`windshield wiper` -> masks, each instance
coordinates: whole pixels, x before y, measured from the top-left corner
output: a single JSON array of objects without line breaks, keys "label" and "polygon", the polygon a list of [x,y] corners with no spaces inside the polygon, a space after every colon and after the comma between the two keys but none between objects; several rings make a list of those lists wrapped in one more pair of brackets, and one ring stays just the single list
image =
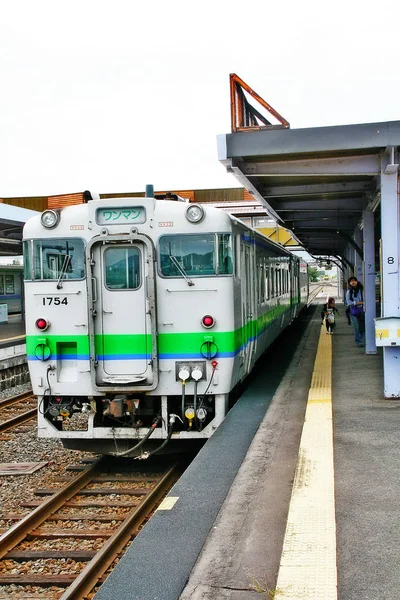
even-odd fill
[{"label": "windshield wiper", "polygon": [[57,289],[61,289],[62,288],[62,284],[61,282],[66,273],[68,266],[69,265],[71,260],[71,255],[67,254],[64,259],[59,278],[57,282]]},{"label": "windshield wiper", "polygon": [[190,287],[195,285],[193,281],[190,279],[188,277],[183,268],[179,263],[175,256],[169,255],[169,257],[180,273],[184,278]]}]

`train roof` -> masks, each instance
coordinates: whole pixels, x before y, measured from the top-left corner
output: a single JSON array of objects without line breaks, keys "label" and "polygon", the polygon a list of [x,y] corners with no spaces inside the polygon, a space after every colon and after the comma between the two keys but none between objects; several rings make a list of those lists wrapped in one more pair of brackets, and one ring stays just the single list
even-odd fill
[{"label": "train roof", "polygon": [[[154,221],[149,227],[162,227],[163,234],[174,233],[173,225],[184,226],[187,222],[184,215],[187,208],[197,203],[186,203],[168,199],[164,199],[137,197],[121,197],[109,199],[94,199],[82,204],[69,206],[59,209],[61,216],[60,225],[63,230],[56,228],[48,230],[48,236],[66,235],[68,233],[79,236],[88,221],[93,220],[95,223],[97,211],[110,209],[115,211],[119,208],[123,210],[140,207],[144,207],[146,211],[146,221],[142,221],[141,225],[145,227],[147,222]],[[251,231],[255,238],[264,241],[279,254],[293,255],[289,250],[278,244],[257,230],[244,223],[238,218],[230,214],[222,208],[201,204],[206,214],[205,220],[197,225],[199,232],[213,231],[236,224],[246,231]],[[38,232],[43,232],[43,228],[40,222],[41,213],[27,222],[24,228],[24,237],[38,237]],[[106,225],[112,227],[113,217],[106,223],[102,223],[102,227]],[[123,225],[127,225],[126,221]]]}]

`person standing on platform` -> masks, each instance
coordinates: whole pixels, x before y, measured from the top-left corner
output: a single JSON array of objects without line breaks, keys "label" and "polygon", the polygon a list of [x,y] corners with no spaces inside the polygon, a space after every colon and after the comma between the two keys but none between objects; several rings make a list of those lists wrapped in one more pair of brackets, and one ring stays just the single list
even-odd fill
[{"label": "person standing on platform", "polygon": [[321,313],[322,325],[325,321],[326,329],[326,334],[332,334],[335,327],[335,313],[338,314],[338,311],[335,304],[335,300],[333,297],[329,297],[328,302],[324,304]]},{"label": "person standing on platform", "polygon": [[353,276],[348,279],[348,289],[346,293],[346,305],[349,309],[351,321],[353,326],[356,345],[360,347],[364,346],[365,324],[364,304],[363,289],[363,285]]}]

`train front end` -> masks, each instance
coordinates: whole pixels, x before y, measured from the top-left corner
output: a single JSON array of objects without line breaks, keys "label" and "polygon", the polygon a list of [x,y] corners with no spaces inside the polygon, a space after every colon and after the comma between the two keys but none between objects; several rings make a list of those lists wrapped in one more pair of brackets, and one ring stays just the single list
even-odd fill
[{"label": "train front end", "polygon": [[231,222],[225,213],[211,208],[212,218],[205,218],[205,210],[200,206],[149,198],[122,198],[110,200],[94,200],[58,211],[48,211],[28,221],[24,229],[24,246],[27,354],[33,389],[38,398],[38,436],[59,438],[67,447],[117,455],[144,456],[187,440],[209,438],[227,414],[229,393],[234,385],[235,358],[234,295]]}]

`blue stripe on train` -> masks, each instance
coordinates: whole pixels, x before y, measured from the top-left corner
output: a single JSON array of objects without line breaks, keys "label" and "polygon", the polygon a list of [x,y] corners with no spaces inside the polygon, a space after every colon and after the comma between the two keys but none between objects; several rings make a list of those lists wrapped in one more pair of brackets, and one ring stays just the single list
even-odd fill
[{"label": "blue stripe on train", "polygon": [[114,354],[110,355],[97,355],[97,360],[150,360],[151,358],[151,354]]}]

